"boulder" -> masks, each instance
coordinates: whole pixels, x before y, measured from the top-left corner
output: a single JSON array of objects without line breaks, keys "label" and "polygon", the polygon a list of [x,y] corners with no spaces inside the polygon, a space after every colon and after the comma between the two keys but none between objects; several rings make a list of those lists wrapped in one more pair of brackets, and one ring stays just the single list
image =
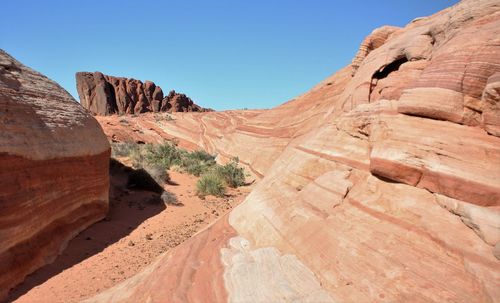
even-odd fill
[{"label": "boulder", "polygon": [[[65,247],[68,241],[88,226],[104,218],[108,209],[109,166],[110,146],[101,128],[94,118],[60,86],[41,74],[23,65],[5,52],[0,50],[0,244],[0,300],[6,295],[10,288],[23,281],[24,277],[43,265],[52,262]],[[106,96],[108,87],[102,83],[95,85],[94,78],[102,79],[102,74],[89,74],[81,78],[81,89],[93,92],[93,99]],[[98,112],[107,112],[106,104],[94,103],[92,99],[82,99],[88,106]]]}]

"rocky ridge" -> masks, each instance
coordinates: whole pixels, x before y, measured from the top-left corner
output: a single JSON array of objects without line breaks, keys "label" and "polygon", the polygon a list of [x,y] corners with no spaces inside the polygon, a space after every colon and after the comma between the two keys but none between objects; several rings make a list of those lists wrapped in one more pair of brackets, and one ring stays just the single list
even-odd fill
[{"label": "rocky ridge", "polygon": [[184,94],[177,93],[173,89],[165,98],[161,88],[150,81],[143,82],[139,80],[128,78],[108,76],[98,72],[78,72],[76,75],[76,83],[81,105],[95,115],[130,114],[137,114],[147,112],[198,112],[211,111],[197,105],[188,97]]}]

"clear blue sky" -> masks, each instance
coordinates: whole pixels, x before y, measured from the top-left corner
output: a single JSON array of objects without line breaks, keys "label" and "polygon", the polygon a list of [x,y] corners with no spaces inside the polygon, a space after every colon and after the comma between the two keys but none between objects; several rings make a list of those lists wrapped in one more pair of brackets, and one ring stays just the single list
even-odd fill
[{"label": "clear blue sky", "polygon": [[403,26],[416,17],[432,14],[457,2],[448,0],[323,1],[311,0],[296,1],[287,0],[138,1],[74,0],[11,0],[2,2],[2,12],[0,20],[0,46],[23,63],[41,72],[59,83],[78,100],[74,77],[76,71],[101,71],[106,74],[153,81],[162,87],[165,94],[171,89],[185,93],[200,105],[220,110],[243,108],[269,108],[282,103],[304,92],[351,61],[361,41],[375,28],[385,24]]}]

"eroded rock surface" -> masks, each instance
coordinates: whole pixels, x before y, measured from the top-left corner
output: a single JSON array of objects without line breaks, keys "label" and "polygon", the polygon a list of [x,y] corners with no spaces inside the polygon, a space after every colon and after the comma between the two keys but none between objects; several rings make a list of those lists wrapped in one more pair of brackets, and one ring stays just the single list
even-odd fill
[{"label": "eroded rock surface", "polygon": [[150,81],[142,82],[143,81],[128,78],[108,76],[98,72],[77,72],[76,78],[77,89],[82,106],[95,115],[128,114],[137,114],[147,112],[201,112],[210,110],[196,105],[191,99],[184,94],[180,94],[172,91],[164,98],[162,89],[154,83]]},{"label": "eroded rock surface", "polygon": [[1,49],[0,51],[0,300],[6,295],[10,288],[23,280],[25,276],[43,265],[51,262],[65,246],[67,242],[82,230],[105,216],[108,208],[108,179],[109,145],[99,125],[63,88],[39,73],[21,64]]},{"label": "eroded rock surface", "polygon": [[[153,114],[131,119],[126,127],[111,117],[98,118],[107,135],[117,141],[139,140],[154,142],[176,137],[181,144],[194,148],[201,147],[217,154],[222,161],[235,155],[261,180],[243,203],[233,210],[227,219],[221,220],[125,283],[104,292],[91,301],[112,301],[117,298],[124,302],[147,301],[156,302],[215,301],[226,300],[235,302],[265,300],[279,302],[312,300],[346,302],[500,302],[499,224],[500,220],[500,139],[498,135],[498,95],[500,7],[497,0],[467,0],[431,16],[417,19],[403,28],[384,27],[366,39],[351,66],[342,69],[305,94],[271,110],[191,114],[174,114],[172,122]],[[164,287],[169,280],[176,284],[170,290]],[[305,279],[303,285],[296,281],[297,273]],[[210,287],[204,282],[206,278],[214,281]],[[266,288],[260,284],[263,278],[268,280]]]}]

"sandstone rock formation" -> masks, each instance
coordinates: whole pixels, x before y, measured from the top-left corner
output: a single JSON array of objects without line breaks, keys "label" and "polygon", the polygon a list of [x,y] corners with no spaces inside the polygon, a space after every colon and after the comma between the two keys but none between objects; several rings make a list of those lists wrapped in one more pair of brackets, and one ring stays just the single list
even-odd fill
[{"label": "sandstone rock formation", "polygon": [[162,89],[154,83],[150,81],[142,82],[138,80],[126,78],[109,76],[98,72],[91,73],[87,72],[78,72],[76,75],[76,82],[81,104],[94,115],[129,114],[137,114],[147,112],[201,112],[209,110],[196,105],[191,99],[184,94],[180,94],[172,91],[164,98]]},{"label": "sandstone rock formation", "polygon": [[108,208],[108,177],[109,145],[99,125],[63,88],[39,73],[21,64],[5,52],[0,49],[0,301],[6,295],[10,288],[23,280],[25,276],[43,265],[52,261],[65,246],[68,241],[82,230],[105,216]]},{"label": "sandstone rock formation", "polygon": [[140,274],[92,298],[87,302],[221,302],[466,302],[500,302],[500,158],[498,74],[500,70],[500,8],[498,0],[466,0],[431,16],[417,19],[403,28],[386,27],[375,31],[366,39],[352,63],[301,96],[269,111],[231,111],[219,113],[173,114],[173,121],[160,120],[153,113],[130,121],[132,128],[122,126],[110,117],[98,117],[106,133],[117,141],[138,140],[155,142],[176,136],[184,146],[201,147],[218,154],[221,161],[235,155],[261,180],[245,201],[217,223],[159,259]]}]

